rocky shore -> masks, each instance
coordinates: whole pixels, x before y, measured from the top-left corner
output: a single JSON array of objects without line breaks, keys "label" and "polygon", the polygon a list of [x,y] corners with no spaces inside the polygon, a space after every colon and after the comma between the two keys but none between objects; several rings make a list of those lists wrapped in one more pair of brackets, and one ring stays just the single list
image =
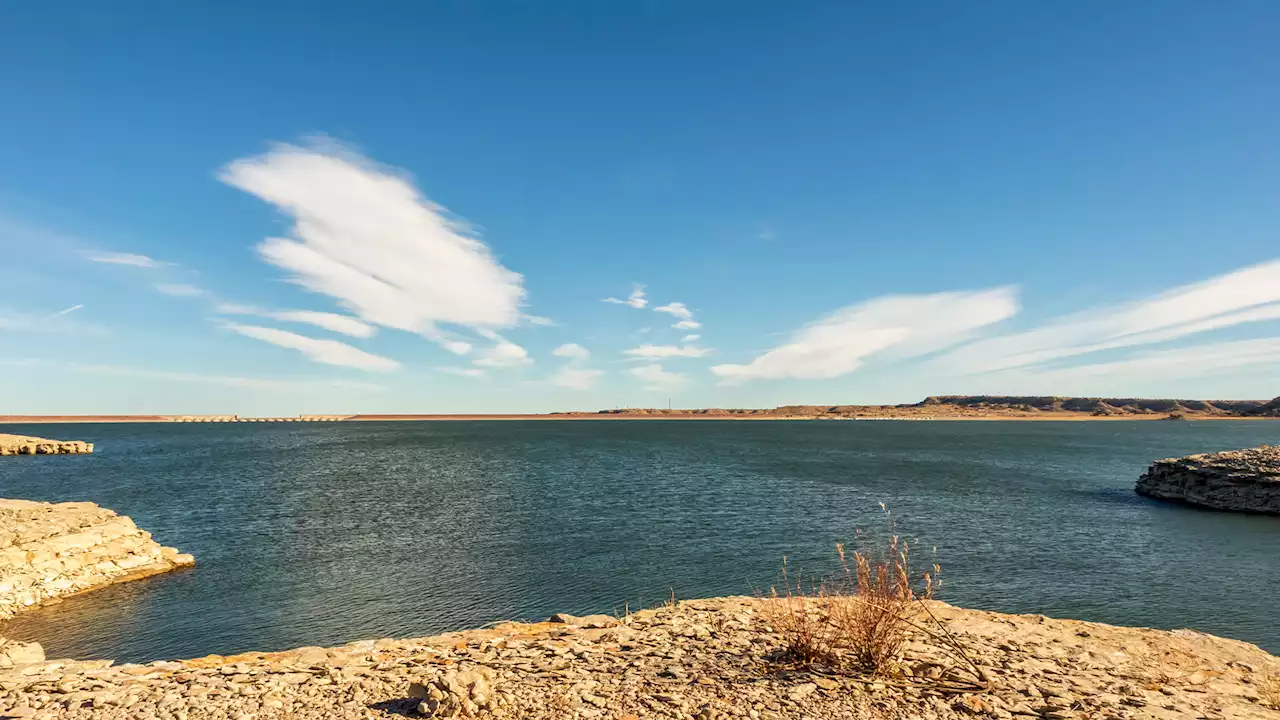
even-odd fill
[{"label": "rocky shore", "polygon": [[1135,490],[1140,494],[1155,498],[1173,500],[1212,509],[1255,513],[1280,514],[1280,446],[1263,446],[1258,448],[1196,455],[1161,460],[1153,463],[1137,482]]},{"label": "rocky shore", "polygon": [[[165,572],[194,564],[193,557],[157,543],[147,531],[139,529],[130,518],[88,502],[50,503],[0,498],[0,621],[27,607],[103,586]],[[4,649],[0,646],[0,666],[4,663]]]},{"label": "rocky shore", "polygon": [[688,601],[623,616],[557,617],[561,622],[514,624],[408,640],[368,640],[342,646],[114,666],[109,661],[41,662],[0,671],[0,716],[27,718],[238,720],[434,717],[729,720],[871,718],[1002,718],[1008,720],[1180,718],[1279,718],[1271,705],[1280,701],[1280,659],[1250,644],[1183,630],[1171,632],[962,609],[935,602],[930,606],[989,680],[984,686],[958,690],[947,679],[957,672],[957,660],[923,635],[908,643],[896,673],[884,676],[799,668],[780,661],[781,641],[759,599],[739,597]]},{"label": "rocky shore", "polygon": [[15,455],[60,454],[80,454],[93,452],[93,444],[80,441],[65,441],[9,434],[0,434],[0,456]]}]

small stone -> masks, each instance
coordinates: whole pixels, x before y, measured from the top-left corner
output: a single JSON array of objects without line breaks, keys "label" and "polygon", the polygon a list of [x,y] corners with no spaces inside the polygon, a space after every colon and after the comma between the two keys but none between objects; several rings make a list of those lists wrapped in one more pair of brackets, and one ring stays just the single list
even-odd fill
[{"label": "small stone", "polygon": [[842,685],[837,681],[827,677],[819,676],[813,677],[813,682],[819,687],[825,690],[832,691],[839,689]]},{"label": "small stone", "polygon": [[812,682],[800,684],[791,688],[788,694],[793,701],[798,701],[802,700],[816,690],[818,686]]}]

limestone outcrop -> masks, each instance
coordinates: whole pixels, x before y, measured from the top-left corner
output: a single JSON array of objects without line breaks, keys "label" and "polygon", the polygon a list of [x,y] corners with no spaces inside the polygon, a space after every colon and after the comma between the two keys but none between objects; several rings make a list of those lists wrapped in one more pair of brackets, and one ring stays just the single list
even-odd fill
[{"label": "limestone outcrop", "polygon": [[[157,574],[193,564],[194,558],[171,547],[164,547],[152,539],[151,534],[138,528],[130,518],[89,502],[47,503],[24,500],[0,499],[0,621],[23,609],[51,599],[87,591],[98,587]],[[6,654],[5,645],[0,645],[0,655]]]},{"label": "limestone outcrop", "polygon": [[1154,462],[1136,483],[1135,490],[1140,494],[1220,510],[1273,514],[1280,514],[1280,446],[1264,446],[1250,449],[1193,455]]},{"label": "limestone outcrop", "polygon": [[60,454],[77,454],[93,452],[93,444],[81,441],[65,441],[9,434],[0,434],[0,456],[15,455]]}]

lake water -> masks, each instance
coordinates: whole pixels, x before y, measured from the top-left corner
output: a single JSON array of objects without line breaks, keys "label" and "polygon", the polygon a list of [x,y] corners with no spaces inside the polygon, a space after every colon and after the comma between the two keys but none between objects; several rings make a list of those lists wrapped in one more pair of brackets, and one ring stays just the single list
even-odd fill
[{"label": "lake water", "polygon": [[357,639],[431,634],[506,619],[539,619],[553,612],[605,612],[653,605],[673,590],[680,598],[758,592],[774,582],[784,554],[793,571],[829,572],[835,541],[853,541],[856,528],[882,528],[879,502],[888,505],[902,534],[920,538],[916,559],[943,565],[943,599],[969,606],[1155,627],[1191,627],[1280,649],[1280,519],[1202,511],[1141,498],[1131,488],[1147,464],[1162,457],[1280,442],[1280,422],[1069,422],[482,421],[403,423],[7,426],[4,431],[95,441],[96,455],[5,458],[0,464],[0,496],[54,501],[90,500],[132,517],[161,541],[197,556],[195,569],[112,587],[19,615],[2,634],[41,641],[51,656],[108,657],[132,661],[341,643]]}]

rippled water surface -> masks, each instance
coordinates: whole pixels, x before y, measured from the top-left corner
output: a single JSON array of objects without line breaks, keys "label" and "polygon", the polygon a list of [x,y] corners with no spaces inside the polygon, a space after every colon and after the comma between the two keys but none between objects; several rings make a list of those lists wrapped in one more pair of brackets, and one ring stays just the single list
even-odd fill
[{"label": "rippled water surface", "polygon": [[880,526],[878,502],[887,503],[903,533],[918,537],[943,566],[945,600],[972,606],[1156,627],[1190,627],[1247,640],[1280,652],[1280,519],[1202,511],[1140,498],[1130,488],[1148,462],[1162,457],[1280,442],[1280,422],[1054,422],[484,421],[407,423],[7,426],[4,431],[89,440],[99,445],[92,456],[4,458],[0,465],[0,496],[56,501],[88,499],[131,516],[160,540],[197,556],[194,570],[116,586],[22,614],[4,629],[5,636],[42,641],[51,656],[108,657],[133,661],[340,643],[363,638],[429,634],[504,619],[538,618],[554,611],[605,611],[653,604],[673,589],[681,597],[752,593],[773,583],[784,554],[793,568],[828,571],[834,542],[853,539],[855,528]]}]

